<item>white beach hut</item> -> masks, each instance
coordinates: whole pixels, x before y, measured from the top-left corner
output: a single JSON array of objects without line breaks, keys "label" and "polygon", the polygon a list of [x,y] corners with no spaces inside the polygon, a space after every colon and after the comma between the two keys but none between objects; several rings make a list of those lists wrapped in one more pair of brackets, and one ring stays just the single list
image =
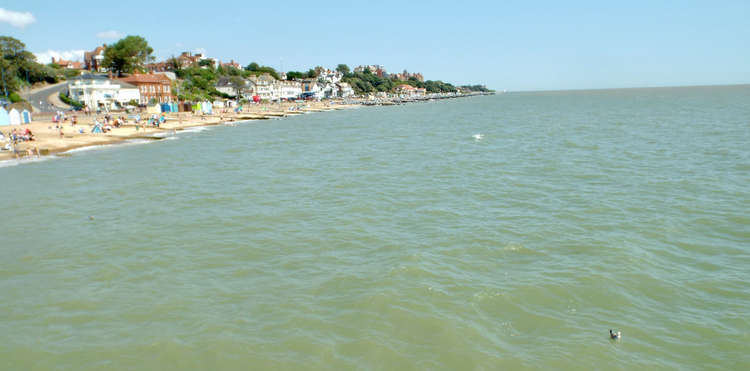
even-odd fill
[{"label": "white beach hut", "polygon": [[10,125],[10,120],[9,116],[7,112],[4,108],[0,107],[0,126],[5,126]]},{"label": "white beach hut", "polygon": [[11,109],[9,113],[10,126],[11,125],[20,125],[21,123],[21,117],[19,112],[15,109]]}]

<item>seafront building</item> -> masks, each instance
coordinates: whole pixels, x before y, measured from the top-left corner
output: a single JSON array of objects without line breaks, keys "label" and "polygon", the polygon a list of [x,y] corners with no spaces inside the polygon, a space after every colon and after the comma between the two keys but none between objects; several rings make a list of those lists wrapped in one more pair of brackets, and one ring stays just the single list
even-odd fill
[{"label": "seafront building", "polygon": [[170,103],[176,101],[177,97],[172,92],[171,85],[171,81],[165,74],[153,74],[134,74],[130,76],[118,79],[118,81],[134,85],[139,88],[140,94],[139,103],[143,105],[151,103]]},{"label": "seafront building", "polygon": [[294,81],[280,80],[275,83],[275,100],[281,99],[288,100],[293,100],[297,99],[301,96],[302,92],[302,84],[298,81]]},{"label": "seafront building", "polygon": [[123,107],[132,100],[139,101],[141,100],[140,90],[136,86],[123,81],[114,81],[103,75],[99,75],[85,74],[69,81],[68,86],[68,96],[73,99],[83,103],[90,108],[115,109]]}]

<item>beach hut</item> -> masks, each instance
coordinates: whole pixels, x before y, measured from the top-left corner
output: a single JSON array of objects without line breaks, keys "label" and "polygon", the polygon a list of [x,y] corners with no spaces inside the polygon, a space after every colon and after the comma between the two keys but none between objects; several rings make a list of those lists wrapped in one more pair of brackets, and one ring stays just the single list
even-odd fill
[{"label": "beach hut", "polygon": [[209,102],[203,102],[201,105],[201,109],[204,113],[208,114],[212,114],[212,104]]},{"label": "beach hut", "polygon": [[23,110],[21,114],[22,118],[22,121],[24,124],[31,123],[32,119],[31,113],[27,110]]},{"label": "beach hut", "polygon": [[178,103],[174,102],[173,102],[171,103],[170,104],[171,112],[179,112],[179,107]]},{"label": "beach hut", "polygon": [[9,116],[7,112],[4,108],[0,107],[0,126],[5,126],[10,125],[10,121]]},{"label": "beach hut", "polygon": [[148,107],[147,105],[146,112],[149,114],[157,114],[161,113],[161,109],[159,105],[149,105]]},{"label": "beach hut", "polygon": [[161,106],[161,112],[163,113],[176,112],[176,111],[172,109],[172,104],[168,103],[162,103]]},{"label": "beach hut", "polygon": [[20,125],[21,123],[21,116],[19,112],[15,109],[11,109],[9,113],[10,126],[11,125]]}]

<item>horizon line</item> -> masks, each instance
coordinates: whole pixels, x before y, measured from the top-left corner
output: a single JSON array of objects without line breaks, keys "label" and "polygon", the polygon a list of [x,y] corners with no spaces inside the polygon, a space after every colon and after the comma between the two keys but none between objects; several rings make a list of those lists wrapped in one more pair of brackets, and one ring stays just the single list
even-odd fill
[{"label": "horizon line", "polygon": [[[583,91],[621,90],[636,89],[658,89],[681,88],[719,87],[750,86],[750,82],[745,83],[715,84],[678,85],[670,85],[648,86],[620,87],[596,88],[574,88],[552,89],[517,90],[503,90],[504,93],[523,93],[546,92],[560,92]],[[495,89],[496,93],[499,89]]]}]

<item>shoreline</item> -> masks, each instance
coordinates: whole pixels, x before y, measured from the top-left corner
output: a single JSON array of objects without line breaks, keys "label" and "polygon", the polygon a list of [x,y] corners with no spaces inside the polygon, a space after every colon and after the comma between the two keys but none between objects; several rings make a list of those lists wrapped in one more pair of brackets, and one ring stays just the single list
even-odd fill
[{"label": "shoreline", "polygon": [[[0,151],[0,163],[16,160],[21,163],[37,159],[62,155],[66,152],[82,148],[98,146],[114,145],[134,140],[163,140],[166,136],[159,136],[160,133],[174,133],[196,127],[215,126],[238,121],[265,120],[309,113],[349,109],[365,106],[380,105],[386,106],[428,101],[436,99],[456,98],[478,96],[474,94],[436,98],[408,99],[389,98],[372,100],[356,99],[337,101],[306,102],[301,108],[299,103],[268,103],[245,106],[242,112],[236,113],[229,109],[225,112],[220,112],[204,116],[187,112],[165,113],[166,121],[158,127],[145,127],[141,125],[137,128],[135,123],[131,120],[118,128],[112,128],[108,133],[92,133],[94,118],[102,118],[104,114],[94,115],[77,114],[79,123],[72,125],[70,118],[74,115],[70,112],[66,113],[68,120],[62,124],[62,137],[60,133],[59,125],[49,120],[35,120],[28,124],[0,127],[0,131],[8,138],[14,128],[21,134],[28,128],[36,138],[32,141],[18,142],[15,151]],[[129,116],[123,112],[113,112],[112,117]],[[147,121],[148,113],[141,113],[142,121]],[[8,139],[0,141],[0,146],[4,146]]]},{"label": "shoreline", "polygon": [[[289,110],[299,105],[293,103],[271,104],[262,104],[246,108],[241,112],[216,113],[204,116],[187,112],[167,113],[165,122],[158,127],[144,127],[141,123],[137,129],[135,123],[131,120],[118,128],[112,128],[108,133],[91,133],[94,119],[103,115],[88,115],[78,114],[78,123],[74,126],[69,119],[62,124],[63,136],[60,136],[59,124],[54,123],[50,120],[35,120],[28,124],[0,127],[0,131],[7,137],[0,143],[3,147],[14,128],[22,135],[29,128],[36,139],[17,143],[15,151],[0,151],[0,162],[16,160],[21,161],[59,155],[72,150],[88,147],[120,144],[133,140],[161,140],[166,136],[159,136],[160,133],[174,133],[196,127],[216,126],[237,121],[264,120],[312,112],[321,112],[353,108],[358,105],[326,102],[308,102],[304,108]],[[128,114],[116,112],[111,114],[115,117]],[[151,114],[141,113],[142,117],[146,118]],[[73,117],[68,112],[67,117]]]}]

